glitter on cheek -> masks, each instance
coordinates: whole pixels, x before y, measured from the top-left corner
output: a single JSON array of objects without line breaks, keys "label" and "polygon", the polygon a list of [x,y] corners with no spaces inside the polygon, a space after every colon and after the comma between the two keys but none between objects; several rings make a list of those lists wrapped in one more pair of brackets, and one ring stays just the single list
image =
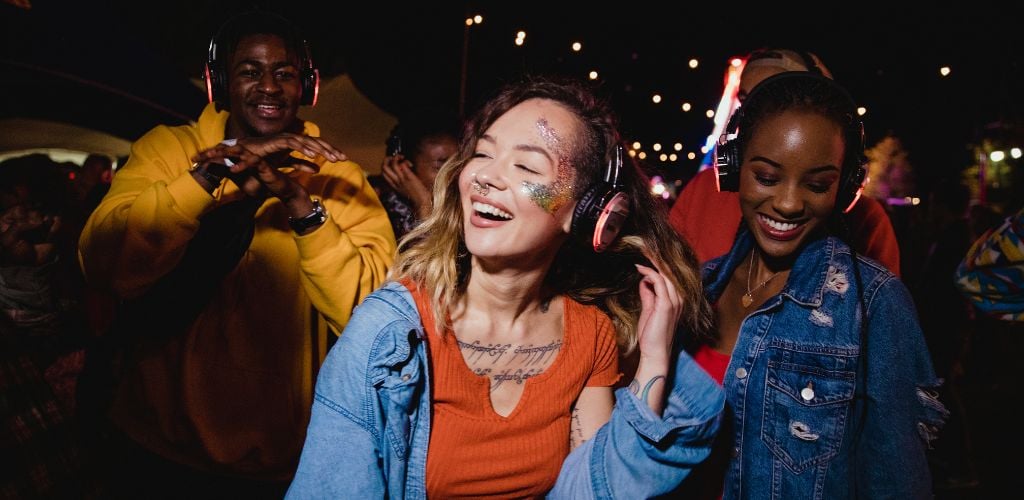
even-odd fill
[{"label": "glitter on cheek", "polygon": [[522,192],[541,208],[552,215],[571,201],[574,185],[574,170],[567,160],[562,140],[546,119],[542,117],[536,121],[537,130],[546,144],[558,157],[558,162],[556,166],[556,180],[550,184],[545,184],[522,181]]},{"label": "glitter on cheek", "polygon": [[557,177],[554,183],[545,184],[523,181],[521,191],[542,209],[552,215],[567,204],[572,201],[573,186],[572,167],[561,160],[557,169]]}]

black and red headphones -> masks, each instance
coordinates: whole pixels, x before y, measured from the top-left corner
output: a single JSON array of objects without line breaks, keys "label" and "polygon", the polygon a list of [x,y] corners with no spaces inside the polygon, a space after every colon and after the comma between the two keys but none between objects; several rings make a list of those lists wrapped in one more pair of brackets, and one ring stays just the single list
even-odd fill
[{"label": "black and red headphones", "polygon": [[[223,59],[227,56],[224,35],[230,31],[234,24],[253,14],[244,14],[228,19],[216,32],[211,39],[209,45],[207,62],[204,69],[204,78],[209,102],[215,102],[222,106],[227,106],[229,98],[228,79],[226,64]],[[300,59],[299,66],[301,85],[301,104],[315,106],[318,99],[320,78],[319,71],[313,63],[308,42],[298,34],[297,29],[287,20],[279,16],[263,12],[254,14],[276,21],[280,20],[281,33],[273,33],[282,36],[290,47],[297,51]]]},{"label": "black and red headphones", "polygon": [[571,225],[571,233],[588,245],[596,252],[601,252],[608,248],[621,231],[630,212],[630,198],[619,182],[619,177],[623,164],[623,150],[621,146],[616,146],[606,168],[604,179],[590,186],[581,197],[574,209]]},{"label": "black and red headphones", "polygon": [[843,125],[847,148],[841,171],[836,203],[837,208],[841,207],[844,213],[851,210],[859,198],[866,180],[866,158],[864,154],[864,131],[863,124],[857,116],[854,102],[848,92],[833,80],[818,73],[805,71],[791,71],[774,75],[764,80],[755,87],[731,119],[723,138],[716,147],[715,156],[715,166],[720,191],[738,191],[743,148],[738,132],[743,126],[748,125],[744,110],[756,106],[761,96],[766,94],[765,90],[797,80],[807,82],[816,82],[827,86],[843,95],[847,103],[847,123]]}]

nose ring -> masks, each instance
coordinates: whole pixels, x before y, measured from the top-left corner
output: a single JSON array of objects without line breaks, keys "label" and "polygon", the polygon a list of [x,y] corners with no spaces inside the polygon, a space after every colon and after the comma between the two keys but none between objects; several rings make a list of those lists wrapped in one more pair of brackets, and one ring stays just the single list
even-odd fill
[{"label": "nose ring", "polygon": [[486,196],[489,192],[489,185],[484,185],[479,182],[476,177],[476,173],[474,173],[471,183],[472,189],[482,196]]}]

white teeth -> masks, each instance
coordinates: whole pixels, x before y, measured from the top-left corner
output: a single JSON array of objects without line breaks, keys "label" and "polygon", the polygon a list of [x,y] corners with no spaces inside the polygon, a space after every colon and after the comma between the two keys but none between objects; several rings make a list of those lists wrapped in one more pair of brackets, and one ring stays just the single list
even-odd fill
[{"label": "white teeth", "polygon": [[763,215],[759,215],[760,219],[766,223],[770,227],[775,230],[780,231],[789,231],[796,228],[801,224],[795,223],[785,223],[776,221],[770,218]]},{"label": "white teeth", "polygon": [[506,219],[510,220],[514,217],[512,215],[498,208],[491,205],[480,202],[473,202],[472,206],[475,211],[492,215]]},{"label": "white teeth", "polygon": [[279,109],[279,106],[263,104],[260,104],[256,107],[263,109],[274,110]]}]

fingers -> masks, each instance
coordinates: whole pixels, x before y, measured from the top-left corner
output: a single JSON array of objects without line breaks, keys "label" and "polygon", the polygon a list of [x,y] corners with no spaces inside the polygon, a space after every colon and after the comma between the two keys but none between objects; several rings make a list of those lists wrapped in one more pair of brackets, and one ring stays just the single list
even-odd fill
[{"label": "fingers", "polygon": [[292,166],[295,170],[315,174],[320,171],[320,166],[313,162],[303,159],[298,159],[296,158],[292,164]]},{"label": "fingers", "polygon": [[347,156],[342,153],[324,139],[317,137],[312,137],[303,135],[289,134],[284,138],[288,148],[299,152],[310,158],[322,157],[334,162],[347,160]]},{"label": "fingers", "polygon": [[411,183],[417,183],[422,184],[412,171],[410,162],[401,157],[401,155],[396,155],[392,160],[385,163],[382,167],[382,175],[391,188],[408,197],[415,186]]},{"label": "fingers", "polygon": [[247,150],[237,145],[230,146],[225,144],[218,144],[218,145],[195,154],[191,159],[195,163],[215,163],[228,164],[223,160],[228,159],[233,161],[241,154]]},{"label": "fingers", "polygon": [[665,280],[667,284],[667,299],[676,307],[682,307],[682,299],[678,289],[670,278],[673,276],[670,272],[667,272],[668,266],[648,248],[644,247],[643,252],[644,256],[652,263],[657,271]]},{"label": "fingers", "polygon": [[310,158],[321,157],[333,162],[346,161],[348,157],[322,138],[288,133],[283,133],[270,137],[248,138],[237,141],[234,145],[220,144],[200,152],[193,156],[192,161],[199,163],[215,161],[219,163],[226,163],[223,159],[230,159],[234,162],[234,158],[243,156],[246,151],[259,157],[263,157],[287,151],[296,151]]},{"label": "fingers", "polygon": [[674,319],[678,320],[682,307],[682,301],[674,285],[664,275],[653,268],[637,264],[636,268],[643,277],[640,284],[641,301],[643,306],[658,309],[668,307]]},{"label": "fingers", "polygon": [[286,151],[296,151],[310,158],[321,156],[331,161],[341,161],[345,156],[323,139],[308,136],[289,133],[282,133],[277,135],[268,137],[258,137],[241,139],[237,142],[236,146],[247,150],[259,156],[265,156]]}]

